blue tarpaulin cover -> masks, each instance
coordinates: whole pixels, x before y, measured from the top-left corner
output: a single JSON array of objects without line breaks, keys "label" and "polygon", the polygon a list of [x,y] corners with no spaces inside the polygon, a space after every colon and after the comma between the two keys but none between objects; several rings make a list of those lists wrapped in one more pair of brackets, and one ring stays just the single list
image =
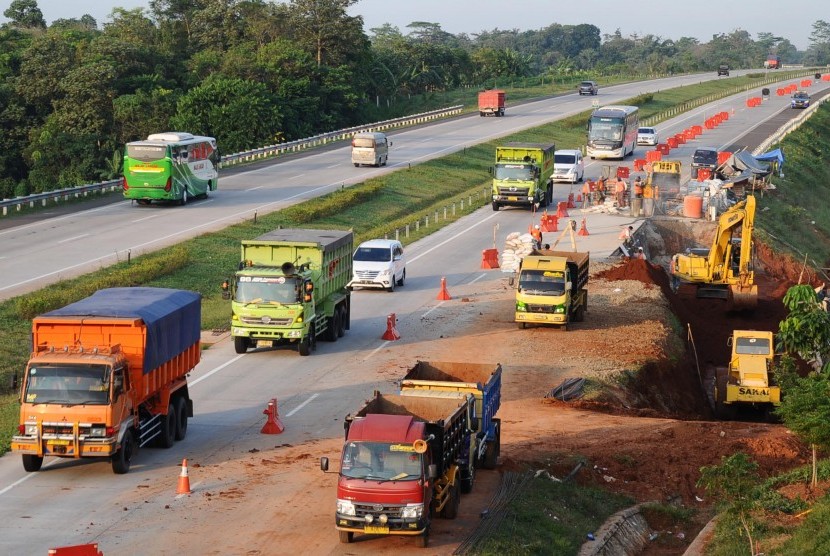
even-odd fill
[{"label": "blue tarpaulin cover", "polygon": [[778,161],[778,165],[779,173],[783,166],[785,161],[785,157],[783,151],[779,148],[766,153],[760,154],[754,157],[756,160],[763,161]]},{"label": "blue tarpaulin cover", "polygon": [[191,291],[161,288],[141,287],[106,288],[98,291],[89,297],[43,315],[45,317],[85,317],[140,318],[147,328],[147,344],[145,348],[143,373],[146,374],[183,352],[199,340],[201,332],[201,294]]}]

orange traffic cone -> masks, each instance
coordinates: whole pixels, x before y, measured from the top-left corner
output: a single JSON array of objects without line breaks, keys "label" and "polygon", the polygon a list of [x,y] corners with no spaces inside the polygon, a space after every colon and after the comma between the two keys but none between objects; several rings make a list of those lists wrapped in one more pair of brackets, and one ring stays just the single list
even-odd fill
[{"label": "orange traffic cone", "polygon": [[577,203],[581,203],[582,201],[582,195],[581,193],[577,195],[576,200]]},{"label": "orange traffic cone", "polygon": [[445,277],[441,277],[441,289],[436,299],[439,300],[450,300],[451,297],[447,290],[446,281]]},{"label": "orange traffic cone", "polygon": [[576,208],[574,201],[574,194],[569,192],[567,204],[567,208]]},{"label": "orange traffic cone", "polygon": [[181,473],[179,476],[176,494],[191,494],[191,491],[188,473],[187,464],[187,458],[183,459]]},{"label": "orange traffic cone", "polygon": [[396,327],[396,323],[397,321],[395,313],[392,313],[387,316],[387,328],[385,332],[382,336],[382,339],[392,341],[401,339],[401,337]]},{"label": "orange traffic cone", "polygon": [[586,236],[590,235],[587,229],[586,223],[586,219],[584,218],[583,217],[580,229],[577,233],[578,236]]},{"label": "orange traffic cone", "polygon": [[277,407],[277,399],[275,397],[269,401],[268,407],[262,412],[268,416],[265,424],[261,430],[261,434],[280,434],[286,429],[279,418]]}]

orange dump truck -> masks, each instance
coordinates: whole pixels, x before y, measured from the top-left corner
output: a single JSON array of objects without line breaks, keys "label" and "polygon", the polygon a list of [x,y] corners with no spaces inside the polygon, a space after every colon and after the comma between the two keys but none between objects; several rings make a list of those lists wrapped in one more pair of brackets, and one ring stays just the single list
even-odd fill
[{"label": "orange dump truck", "polygon": [[186,377],[200,359],[201,296],[194,292],[161,288],[106,288],[85,299],[37,317],[33,321],[33,350],[22,380],[19,431],[12,439],[11,450],[21,454],[25,471],[39,471],[46,455],[67,458],[110,458],[114,473],[127,473],[136,450],[151,443],[167,448],[186,436],[188,418],[194,414]]},{"label": "orange dump truck", "polygon": [[491,90],[480,91],[478,94],[478,104],[480,116],[493,115],[497,117],[505,115],[505,99],[506,95],[505,91],[493,89]]}]

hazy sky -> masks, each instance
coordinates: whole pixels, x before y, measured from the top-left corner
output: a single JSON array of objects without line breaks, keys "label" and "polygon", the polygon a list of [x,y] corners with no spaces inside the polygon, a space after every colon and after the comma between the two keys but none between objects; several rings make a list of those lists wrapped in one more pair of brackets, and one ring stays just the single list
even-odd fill
[{"label": "hazy sky", "polygon": [[[554,23],[566,25],[589,23],[598,27],[602,34],[613,34],[618,28],[624,36],[650,34],[667,39],[677,39],[684,36],[696,37],[702,42],[708,42],[714,34],[731,32],[737,29],[745,30],[756,40],[758,32],[770,32],[788,39],[801,51],[808,47],[813,23],[819,19],[829,21],[828,0],[794,0],[792,4],[778,0],[574,0],[570,1],[544,0],[360,0],[350,10],[350,14],[363,16],[366,30],[388,23],[398,27],[404,35],[408,32],[406,26],[415,20],[441,24],[442,29],[453,34],[464,33],[473,34],[484,30],[503,29],[536,30]],[[107,21],[113,7],[132,8],[149,6],[149,0],[37,0],[48,24],[58,18],[78,18],[85,14],[91,14],[100,26]],[[1,14],[10,5],[10,0],[0,0],[0,22],[7,21]]]}]

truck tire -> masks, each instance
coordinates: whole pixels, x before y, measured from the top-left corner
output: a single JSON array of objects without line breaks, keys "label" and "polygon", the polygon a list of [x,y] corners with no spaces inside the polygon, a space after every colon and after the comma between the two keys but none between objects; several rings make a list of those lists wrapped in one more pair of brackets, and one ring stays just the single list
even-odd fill
[{"label": "truck tire", "polygon": [[415,537],[415,546],[419,548],[427,548],[429,543],[429,530],[428,528],[420,535]]},{"label": "truck tire", "polygon": [[311,332],[307,336],[298,343],[298,352],[300,356],[307,356],[311,355],[313,338],[311,336]]},{"label": "truck tire", "polygon": [[448,493],[449,499],[442,511],[441,516],[446,519],[454,519],[457,517],[460,499],[459,485],[456,483],[450,487]]},{"label": "truck tire", "polygon": [[475,478],[475,464],[470,471],[469,476],[461,478],[459,482],[460,486],[460,492],[463,494],[468,494],[472,492],[474,484]]},{"label": "truck tire", "polygon": [[354,167],[359,167],[359,163],[354,163]]},{"label": "truck tire", "polygon": [[338,332],[339,325],[340,315],[339,311],[335,308],[332,317],[328,318],[327,321],[326,340],[332,342],[336,342],[338,338]]},{"label": "truck tire", "polygon": [[124,435],[124,436],[117,452],[113,455],[111,460],[113,472],[116,474],[125,474],[129,472],[132,457],[133,457],[135,449],[135,443],[132,431],[128,430]]},{"label": "truck tire", "polygon": [[338,311],[340,315],[339,322],[337,333],[338,337],[344,337],[346,330],[347,322],[348,318],[347,315],[347,311],[345,305],[340,305]]},{"label": "truck tire", "polygon": [[523,322],[519,322],[521,323],[517,323],[518,328],[521,329],[526,329],[527,327],[527,323]]},{"label": "truck tire", "polygon": [[249,344],[248,338],[242,337],[236,336],[238,337],[234,337],[234,346],[236,354],[242,354],[246,353],[248,348]]},{"label": "truck tire", "polygon": [[176,423],[175,440],[180,441],[185,439],[187,433],[188,421],[187,400],[182,396],[178,396],[175,403],[176,415]]},{"label": "truck tire", "polygon": [[338,531],[339,535],[339,541],[344,544],[348,544],[353,542],[354,533],[350,531]]},{"label": "truck tire", "polygon": [[495,469],[497,466],[498,457],[500,453],[500,421],[496,421],[495,436],[494,440],[487,444],[484,457],[483,468],[490,470]]},{"label": "truck tire", "polygon": [[32,454],[22,454],[22,460],[23,466],[25,471],[30,472],[36,472],[40,470],[42,466],[43,462],[43,456],[39,456]]},{"label": "truck tire", "polygon": [[162,448],[167,449],[173,446],[175,442],[176,431],[177,427],[176,411],[173,403],[171,402],[168,406],[168,414],[160,416],[161,431],[157,439],[158,446]]},{"label": "truck tire", "polygon": [[500,205],[498,202],[494,201],[492,203],[492,210],[495,211],[499,211],[500,207]]}]

